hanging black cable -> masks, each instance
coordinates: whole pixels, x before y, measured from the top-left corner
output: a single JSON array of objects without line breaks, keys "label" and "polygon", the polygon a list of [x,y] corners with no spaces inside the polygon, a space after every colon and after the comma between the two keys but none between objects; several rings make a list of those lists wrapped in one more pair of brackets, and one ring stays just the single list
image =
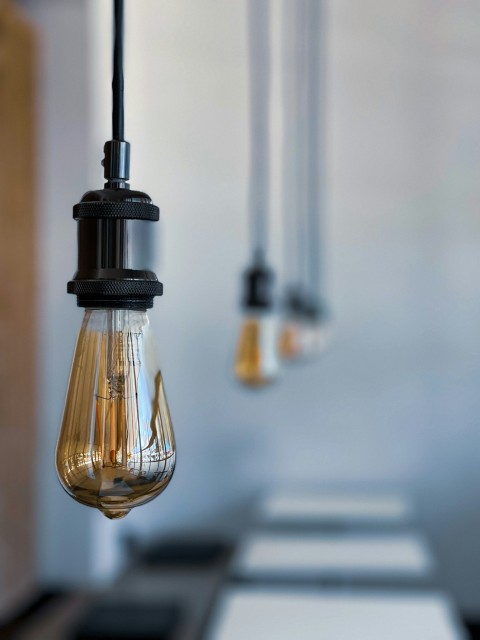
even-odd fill
[{"label": "hanging black cable", "polygon": [[308,151],[309,145],[308,114],[308,46],[307,42],[308,26],[308,0],[298,0],[297,29],[297,63],[296,94],[297,100],[296,137],[297,173],[296,177],[297,183],[296,195],[297,199],[295,214],[297,219],[298,264],[297,283],[299,294],[303,299],[308,278],[308,188],[307,178],[308,174]]},{"label": "hanging black cable", "polygon": [[270,87],[270,0],[248,0],[248,37],[250,96],[250,146],[249,191],[248,203],[250,223],[250,234],[254,264],[244,273],[245,285],[243,300],[243,305],[248,308],[258,308],[267,309],[273,307],[272,291],[273,275],[266,265],[266,257],[268,238],[269,192],[269,109]]},{"label": "hanging black cable", "polygon": [[289,0],[283,0],[282,37],[282,101],[283,105],[282,114],[283,131],[282,140],[282,219],[283,227],[282,234],[283,254],[281,275],[290,287],[297,278],[298,272],[298,244],[296,240],[297,231],[293,214],[296,209],[297,201],[297,155],[296,151],[297,97],[294,87],[297,65],[297,28],[292,28],[296,21],[296,14],[298,10],[298,2],[293,3]]},{"label": "hanging black cable", "polygon": [[251,239],[255,260],[264,261],[267,247],[269,197],[269,109],[270,73],[269,0],[249,0],[248,9],[249,62],[250,96],[250,159],[249,182],[249,206],[251,222]]},{"label": "hanging black cable", "polygon": [[321,17],[321,0],[297,0],[290,28],[294,31],[290,44],[295,61],[293,70],[294,78],[290,80],[295,97],[294,116],[285,122],[285,127],[292,129],[291,138],[292,152],[295,158],[295,174],[291,181],[295,195],[294,210],[285,213],[285,229],[294,222],[293,238],[286,238],[285,249],[295,255],[295,270],[288,289],[286,304],[289,310],[301,316],[318,316],[322,295],[322,265],[321,222],[324,198],[324,145],[320,138],[325,129],[323,121],[324,109],[320,88],[324,70],[322,63],[324,56],[319,46],[323,43]]},{"label": "hanging black cable", "polygon": [[320,191],[320,183],[324,184],[320,159],[322,154],[320,147],[320,132],[324,129],[320,125],[322,113],[322,106],[320,102],[320,52],[319,43],[324,40],[320,37],[320,11],[319,0],[306,0],[308,17],[306,24],[305,36],[306,50],[306,121],[307,125],[306,146],[306,231],[308,240],[307,244],[306,287],[310,297],[317,298],[320,293],[320,216],[321,212]]},{"label": "hanging black cable", "polygon": [[105,144],[105,157],[103,163],[105,170],[104,174],[108,185],[116,188],[125,186],[129,178],[130,146],[124,139],[124,82],[123,61],[124,39],[124,0],[114,0],[114,36],[112,90],[112,140]]},{"label": "hanging black cable", "polygon": [[325,92],[320,89],[325,88],[326,55],[323,0],[306,0],[308,16],[305,35],[306,47],[306,66],[307,72],[306,95],[307,122],[306,153],[307,162],[306,181],[307,204],[306,217],[307,250],[306,277],[305,281],[307,294],[306,313],[311,320],[321,321],[325,319],[328,313],[325,306],[323,286],[324,286],[322,232],[322,225],[325,201],[325,106]]},{"label": "hanging black cable", "polygon": [[296,0],[295,4],[289,0],[284,0],[283,17],[283,39],[284,53],[283,76],[283,99],[284,103],[283,116],[284,140],[283,154],[284,160],[283,180],[284,188],[284,226],[283,230],[284,242],[284,256],[286,287],[285,306],[288,312],[299,316],[303,315],[305,288],[308,265],[307,192],[306,176],[308,169],[307,149],[308,145],[307,119],[308,115],[307,84],[307,54],[306,46],[307,21],[306,0]]},{"label": "hanging black cable", "polygon": [[114,44],[113,67],[112,91],[113,95],[112,118],[112,136],[113,140],[124,141],[124,84],[123,61],[124,20],[124,0],[114,0]]}]

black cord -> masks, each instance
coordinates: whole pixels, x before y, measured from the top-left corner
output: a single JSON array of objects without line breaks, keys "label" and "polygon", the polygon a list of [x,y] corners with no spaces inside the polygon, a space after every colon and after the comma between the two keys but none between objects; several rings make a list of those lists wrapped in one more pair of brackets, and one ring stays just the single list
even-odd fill
[{"label": "black cord", "polygon": [[266,255],[268,234],[269,192],[269,110],[270,88],[270,12],[269,8],[270,0],[248,0],[248,32],[250,96],[250,156],[249,189],[250,231],[254,262],[263,262]]},{"label": "black cord", "polygon": [[314,301],[322,297],[323,273],[322,219],[324,206],[325,159],[324,138],[325,124],[324,91],[325,57],[322,0],[297,0],[292,6],[289,0],[284,0],[284,76],[283,80],[284,102],[284,259],[287,285],[287,305],[292,291],[297,298]]},{"label": "black cord", "polygon": [[323,92],[325,71],[324,32],[321,11],[321,0],[300,0],[299,5],[298,34],[299,58],[298,77],[297,136],[299,141],[297,165],[297,224],[300,282],[308,298],[315,299],[322,295],[322,252],[321,232],[324,201],[325,170],[324,165],[325,97]]},{"label": "black cord", "polygon": [[321,191],[325,184],[325,179],[323,161],[325,150],[319,146],[324,142],[323,135],[325,129],[324,114],[325,95],[320,96],[320,87],[319,83],[324,81],[325,65],[320,61],[325,59],[324,36],[325,32],[320,19],[320,0],[307,0],[308,16],[305,37],[307,48],[306,66],[307,70],[306,99],[307,119],[306,157],[307,173],[307,224],[306,229],[308,237],[306,283],[311,296],[316,297],[321,294],[321,223],[320,218],[322,213],[323,195]]},{"label": "black cord", "polygon": [[114,40],[113,73],[112,87],[113,97],[112,120],[112,134],[113,140],[124,141],[124,86],[123,63],[123,42],[124,20],[124,4],[123,0],[114,0]]},{"label": "black cord", "polygon": [[297,66],[296,71],[297,75],[296,84],[297,113],[296,120],[296,183],[296,211],[298,267],[298,285],[302,291],[308,286],[308,257],[309,253],[308,214],[309,199],[308,194],[308,119],[308,41],[307,37],[308,31],[308,0],[300,0],[298,4],[297,23]]}]

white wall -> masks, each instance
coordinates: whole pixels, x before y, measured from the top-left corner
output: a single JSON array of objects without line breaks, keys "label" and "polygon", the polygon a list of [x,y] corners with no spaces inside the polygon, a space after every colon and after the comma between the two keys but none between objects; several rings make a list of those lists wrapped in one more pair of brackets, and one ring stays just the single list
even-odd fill
[{"label": "white wall", "polygon": [[[102,575],[115,564],[118,539],[123,531],[154,532],[208,520],[266,483],[288,482],[389,484],[410,489],[420,503],[428,529],[450,581],[465,608],[480,607],[480,561],[476,550],[480,524],[480,428],[480,249],[480,82],[480,4],[472,2],[338,0],[329,3],[328,153],[329,230],[329,285],[335,318],[335,345],[322,362],[289,370],[278,385],[261,393],[248,393],[234,385],[230,371],[238,322],[239,273],[246,263],[247,98],[245,8],[244,2],[135,0],[127,3],[127,137],[132,144],[132,186],[148,191],[161,208],[159,273],[166,291],[152,314],[163,356],[163,367],[178,443],[178,468],[172,485],[162,497],[115,525],[64,498],[48,467],[45,486],[40,485],[43,572],[50,577],[75,575],[77,556],[63,540],[76,530],[88,540],[78,557],[88,566],[84,573]],[[78,315],[63,289],[70,274],[76,233],[69,211],[85,187],[87,167],[78,166],[68,151],[79,147],[89,164],[89,188],[102,183],[98,163],[109,128],[109,2],[79,3],[50,0],[33,9],[48,28],[45,133],[43,268],[47,296],[42,312],[42,435],[49,448],[56,437]],[[274,213],[280,218],[280,90],[277,74],[273,109]],[[89,104],[65,66],[69,57],[88,61],[91,77],[80,79],[89,94]],[[83,49],[78,30],[78,11],[86,21],[90,46]],[[275,49],[278,60],[280,1],[275,6]],[[273,238],[273,259],[280,257],[280,237]],[[48,56],[54,45],[63,63]],[[56,33],[63,14],[65,34]]]}]

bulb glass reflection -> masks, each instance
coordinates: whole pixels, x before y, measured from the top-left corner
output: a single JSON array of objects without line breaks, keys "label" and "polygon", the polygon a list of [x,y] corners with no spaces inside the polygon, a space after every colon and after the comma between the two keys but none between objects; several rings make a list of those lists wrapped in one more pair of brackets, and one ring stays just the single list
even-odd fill
[{"label": "bulb glass reflection", "polygon": [[122,518],[133,508],[152,500],[164,490],[172,477],[175,465],[175,441],[161,373],[155,357],[155,349],[146,312],[137,310],[87,309],[77,343],[68,388],[62,426],[57,446],[56,461],[60,482],[69,495],[82,504],[100,509],[109,518]]},{"label": "bulb glass reflection", "polygon": [[279,365],[277,355],[277,349],[276,322],[274,317],[271,313],[258,311],[249,313],[245,318],[241,327],[235,362],[235,375],[238,381],[247,386],[254,388],[263,387],[273,382],[278,376]]}]

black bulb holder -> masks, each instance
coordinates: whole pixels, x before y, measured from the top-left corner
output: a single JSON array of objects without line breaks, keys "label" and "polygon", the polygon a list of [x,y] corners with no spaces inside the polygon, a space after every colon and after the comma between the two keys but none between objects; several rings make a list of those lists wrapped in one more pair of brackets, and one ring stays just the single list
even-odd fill
[{"label": "black bulb holder", "polygon": [[327,320],[329,315],[327,307],[320,298],[310,295],[300,286],[296,286],[288,289],[286,295],[284,305],[287,312],[296,317],[306,319],[312,322],[322,323]]},{"label": "black bulb holder", "polygon": [[325,304],[322,300],[318,298],[310,297],[305,301],[304,306],[304,316],[310,321],[318,324],[322,324],[328,322],[329,317],[329,313],[327,308]]},{"label": "black bulb holder", "polygon": [[67,286],[67,292],[76,295],[78,306],[86,308],[145,309],[153,307],[153,298],[163,294],[163,286],[151,268],[150,257],[145,249],[151,237],[151,223],[159,220],[159,209],[146,193],[129,189],[129,174],[130,144],[124,141],[112,140],[104,145],[105,156],[103,162],[106,183],[103,189],[87,192],[73,208],[73,216],[78,225],[78,270]]},{"label": "black bulb holder", "polygon": [[262,256],[257,253],[254,259],[253,265],[244,272],[244,285],[242,305],[245,309],[262,310],[269,310],[273,308],[273,293],[274,277],[273,273],[267,266]]}]

